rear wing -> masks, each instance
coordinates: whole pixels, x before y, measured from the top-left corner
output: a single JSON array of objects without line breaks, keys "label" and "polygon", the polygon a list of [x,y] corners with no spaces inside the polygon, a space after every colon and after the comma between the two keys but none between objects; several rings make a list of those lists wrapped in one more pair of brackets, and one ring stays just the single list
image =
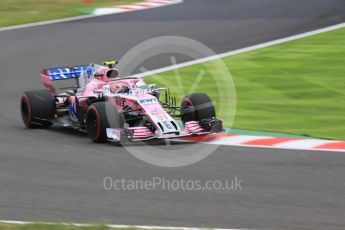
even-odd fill
[{"label": "rear wing", "polygon": [[73,78],[77,78],[81,76],[81,74],[87,70],[88,66],[72,66],[74,67],[55,68],[49,69],[45,69],[42,71],[42,75],[46,75],[47,76],[53,81],[57,80],[61,80]]},{"label": "rear wing", "polygon": [[[41,79],[42,83],[50,92],[54,96],[58,94],[57,88],[59,90],[66,89],[75,89],[80,87],[80,83],[79,79],[82,75],[85,72],[89,71],[89,66],[74,66],[70,67],[56,68],[47,69],[43,69],[41,75]],[[74,81],[72,80],[72,82],[68,81],[59,81],[62,80],[67,80],[70,79],[75,79]],[[52,83],[56,81],[61,83],[52,85],[54,84]],[[57,85],[61,86],[57,87]]]}]

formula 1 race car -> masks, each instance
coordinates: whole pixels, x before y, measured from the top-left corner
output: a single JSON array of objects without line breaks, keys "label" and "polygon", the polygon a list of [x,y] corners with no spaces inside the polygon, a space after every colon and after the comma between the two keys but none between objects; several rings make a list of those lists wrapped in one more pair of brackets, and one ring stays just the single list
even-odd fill
[{"label": "formula 1 race car", "polygon": [[[201,135],[223,131],[222,121],[216,119],[215,109],[210,97],[203,93],[194,93],[184,97],[180,105],[176,106],[176,97],[171,96],[169,90],[165,88],[157,88],[155,84],[146,84],[142,79],[135,77],[119,77],[117,69],[112,67],[118,63],[114,61],[107,61],[101,65],[93,64],[86,66],[78,66],[62,68],[44,69],[41,74],[41,80],[46,89],[25,91],[21,99],[21,113],[23,121],[28,128],[47,128],[54,124],[59,124],[67,127],[71,127],[87,133],[94,142],[104,142],[108,141],[119,142],[123,140],[140,141],[154,139],[176,138],[194,135]],[[72,86],[57,88],[55,83],[72,82]]]}]

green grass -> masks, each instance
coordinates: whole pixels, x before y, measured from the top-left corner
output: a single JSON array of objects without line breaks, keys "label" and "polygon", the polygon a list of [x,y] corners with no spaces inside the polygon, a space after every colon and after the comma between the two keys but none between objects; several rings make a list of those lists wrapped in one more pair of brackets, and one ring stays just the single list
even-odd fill
[{"label": "green grass", "polygon": [[84,227],[67,224],[63,224],[43,223],[23,224],[7,224],[1,223],[0,226],[0,230],[137,230],[134,228],[111,228],[104,225],[84,226],[82,226]]},{"label": "green grass", "polygon": [[110,6],[126,4],[141,1],[139,0],[93,0],[91,4],[87,4],[82,0],[0,0],[0,27],[15,25],[40,21],[56,19],[86,14],[86,12],[83,13],[82,9],[89,9],[93,8]]},{"label": "green grass", "polygon": [[[230,70],[235,83],[237,98],[236,114],[233,127],[242,129],[281,132],[314,137],[345,140],[345,28],[266,48],[222,59]],[[217,105],[217,111],[220,118],[224,118],[226,127],[231,125],[231,116],[227,116],[234,109],[226,106],[221,111],[219,100],[219,95],[224,93],[218,91],[232,90],[223,82],[221,88],[215,86],[214,81],[220,81],[211,74],[212,70],[207,69],[204,64],[200,64],[180,69],[181,80],[186,89],[191,87],[201,69],[205,69],[206,73],[195,91],[209,93]],[[170,86],[175,94],[181,91],[178,86],[178,80],[175,76],[173,71],[144,79],[149,83],[154,83],[158,82],[158,86]]]}]

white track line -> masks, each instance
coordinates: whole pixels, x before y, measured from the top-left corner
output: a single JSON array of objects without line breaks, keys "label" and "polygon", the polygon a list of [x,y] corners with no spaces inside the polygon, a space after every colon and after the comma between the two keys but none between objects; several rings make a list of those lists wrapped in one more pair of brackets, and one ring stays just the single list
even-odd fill
[{"label": "white track line", "polygon": [[207,57],[186,62],[156,69],[137,74],[134,76],[141,77],[145,77],[156,74],[169,71],[176,69],[185,67],[202,63],[210,61],[243,53],[267,47],[276,45],[303,38],[322,33],[327,32],[345,27],[345,22],[340,24],[339,24],[303,33],[271,41],[255,45],[248,47],[227,52]]},{"label": "white track line", "polygon": [[[211,228],[203,228],[185,227],[181,227],[161,226],[152,226],[122,225],[117,225],[109,224],[111,225],[106,225],[107,227],[112,228],[134,229],[143,229],[164,230],[255,230],[253,229],[240,229],[236,228],[236,229],[231,228],[231,229]],[[37,223],[46,224],[52,224],[71,225],[81,227],[96,226],[93,224],[71,223],[63,223],[43,222],[39,222]],[[9,224],[16,224],[20,225],[29,224],[33,224],[36,222],[22,221],[4,220],[0,220],[0,223]]]},{"label": "white track line", "polygon": [[31,27],[46,25],[58,23],[71,21],[84,19],[96,17],[100,16],[98,15],[84,15],[82,16],[70,17],[68,18],[52,20],[39,22],[25,24],[12,26],[0,28],[0,32],[3,31],[19,29]]},{"label": "white track line", "polygon": [[[103,14],[98,13],[96,14],[86,15],[71,17],[60,19],[51,20],[39,22],[30,23],[26,24],[11,26],[0,28],[0,32],[5,31],[19,29],[39,26],[52,24],[65,22],[78,20],[85,19],[102,16],[121,13],[134,11],[148,9],[156,7],[160,7],[174,4],[181,3],[184,1],[182,0],[175,0],[174,2],[170,1],[164,1],[167,3],[162,3],[158,4],[153,1],[152,7],[142,7],[133,5],[127,5],[134,8],[132,9],[134,10],[128,10],[117,8],[113,8],[113,10],[108,10],[111,8],[98,8],[101,9],[105,9],[108,11],[106,12],[101,13]],[[117,6],[113,6],[116,7],[121,7],[121,5]],[[146,2],[141,2],[143,3],[148,3]],[[135,4],[140,4],[140,2],[138,3]]]}]

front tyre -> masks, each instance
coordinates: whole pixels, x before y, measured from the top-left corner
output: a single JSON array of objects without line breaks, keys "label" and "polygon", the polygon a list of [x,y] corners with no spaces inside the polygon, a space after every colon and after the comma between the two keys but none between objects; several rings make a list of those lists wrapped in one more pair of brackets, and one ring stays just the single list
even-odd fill
[{"label": "front tyre", "polygon": [[181,104],[181,119],[183,123],[184,124],[189,121],[196,121],[200,122],[204,119],[216,118],[215,108],[212,101],[208,95],[204,93],[194,93],[189,95],[188,95],[183,98]]},{"label": "front tyre", "polygon": [[123,129],[124,123],[120,115],[116,109],[111,103],[107,102],[96,102],[91,105],[88,109],[86,116],[86,127],[87,133],[91,140],[97,143],[102,143],[106,142],[107,138],[106,131],[107,128],[116,128]]},{"label": "front tyre", "polygon": [[47,128],[54,124],[50,121],[54,118],[56,106],[54,98],[48,90],[44,89],[37,90],[25,91],[21,99],[21,113],[22,119],[25,125],[29,128]]}]

